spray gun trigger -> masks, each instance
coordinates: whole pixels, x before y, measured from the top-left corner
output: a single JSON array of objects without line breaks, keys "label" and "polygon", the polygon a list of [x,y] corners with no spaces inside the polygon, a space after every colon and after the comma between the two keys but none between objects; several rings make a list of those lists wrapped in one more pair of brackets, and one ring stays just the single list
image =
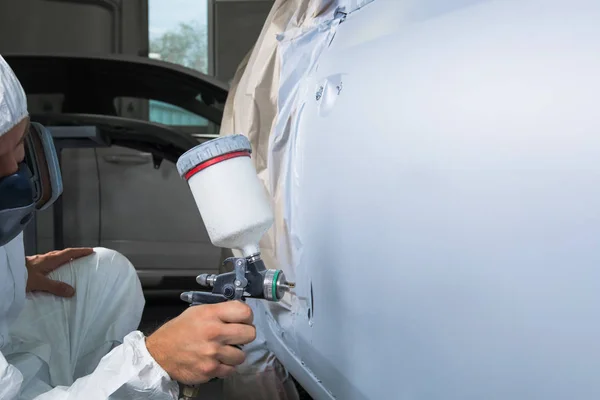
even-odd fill
[{"label": "spray gun trigger", "polygon": [[247,267],[247,263],[245,259],[241,258],[237,258],[234,265],[235,273],[235,279],[234,283],[236,292],[235,298],[239,300],[239,299],[243,298],[245,290],[248,284],[248,281],[246,277]]},{"label": "spray gun trigger", "polygon": [[246,276],[247,268],[247,264],[246,260],[242,258],[235,259],[235,269],[236,279],[234,283],[237,288],[242,288],[242,289],[246,287],[248,283]]},{"label": "spray gun trigger", "polygon": [[223,263],[224,266],[228,264],[232,263],[235,274],[235,279],[233,283],[234,284],[235,292],[233,299],[240,299],[246,294],[245,290],[248,284],[248,281],[246,277],[247,269],[247,262],[245,258],[228,257],[230,258],[225,259]]}]

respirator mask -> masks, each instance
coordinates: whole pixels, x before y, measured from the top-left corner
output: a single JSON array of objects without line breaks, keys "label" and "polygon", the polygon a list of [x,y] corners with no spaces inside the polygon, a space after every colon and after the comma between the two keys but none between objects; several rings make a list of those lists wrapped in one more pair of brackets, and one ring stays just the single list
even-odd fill
[{"label": "respirator mask", "polygon": [[49,131],[40,124],[32,122],[24,140],[25,154],[25,160],[20,163],[18,171],[12,175],[0,178],[0,246],[4,246],[24,231],[27,225],[33,218],[35,212],[50,207],[62,193],[63,187],[59,163],[53,139]]}]

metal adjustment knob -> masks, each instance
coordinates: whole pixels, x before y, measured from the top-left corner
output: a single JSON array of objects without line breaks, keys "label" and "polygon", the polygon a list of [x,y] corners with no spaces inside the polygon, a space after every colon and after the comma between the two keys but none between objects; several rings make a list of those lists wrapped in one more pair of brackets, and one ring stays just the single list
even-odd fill
[{"label": "metal adjustment knob", "polygon": [[202,274],[198,276],[197,276],[196,280],[198,284],[204,287],[213,287],[215,282],[217,278],[217,275],[213,274]]}]

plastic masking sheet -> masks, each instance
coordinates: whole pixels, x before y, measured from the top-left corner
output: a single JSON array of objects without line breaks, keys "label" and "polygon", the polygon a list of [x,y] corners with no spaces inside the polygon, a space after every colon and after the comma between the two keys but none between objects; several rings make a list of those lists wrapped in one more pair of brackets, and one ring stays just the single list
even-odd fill
[{"label": "plastic masking sheet", "polygon": [[[360,8],[374,0],[276,0],[254,47],[241,63],[232,82],[221,126],[221,135],[244,134],[249,138],[253,149],[253,161],[259,177],[271,197],[274,214],[274,226],[264,235],[260,244],[262,257],[267,267],[282,269],[290,282],[299,279],[296,270],[302,255],[302,239],[294,229],[294,192],[299,189],[295,179],[295,154],[300,148],[296,146],[298,121],[303,105],[300,100],[303,91],[314,89],[305,87],[306,78],[318,67],[319,57],[332,41],[337,27],[349,13]],[[290,378],[277,359],[268,349],[263,335],[259,333],[256,342],[244,347],[248,358],[235,375],[225,381],[226,400],[248,398],[248,393],[257,393],[258,398],[287,400],[299,398]],[[249,301],[256,315],[270,309],[289,314],[290,318],[277,320],[293,342],[292,324],[294,316],[305,312],[306,301],[300,297],[288,294],[279,304],[268,304],[258,301]],[[224,250],[223,259],[231,254],[228,250]],[[263,324],[258,329],[271,329]]]}]

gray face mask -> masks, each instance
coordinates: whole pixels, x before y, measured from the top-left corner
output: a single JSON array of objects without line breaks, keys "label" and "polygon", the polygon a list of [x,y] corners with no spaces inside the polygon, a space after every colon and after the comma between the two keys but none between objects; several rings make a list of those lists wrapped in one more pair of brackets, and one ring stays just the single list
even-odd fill
[{"label": "gray face mask", "polygon": [[25,139],[25,160],[19,165],[19,169],[16,173],[6,177],[0,178],[0,246],[4,246],[21,233],[32,219],[35,211],[45,209],[52,205],[62,193],[63,188],[59,164],[53,140],[49,131],[39,124],[32,123]]}]

